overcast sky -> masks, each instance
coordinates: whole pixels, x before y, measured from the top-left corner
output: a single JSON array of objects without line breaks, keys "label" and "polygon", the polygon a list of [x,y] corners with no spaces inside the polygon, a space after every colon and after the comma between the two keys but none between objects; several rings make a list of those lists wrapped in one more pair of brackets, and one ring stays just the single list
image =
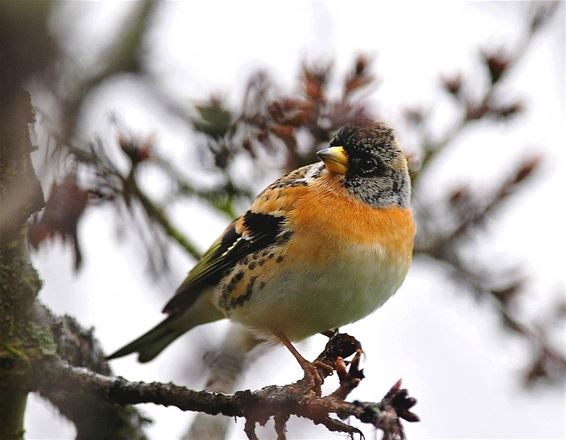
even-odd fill
[{"label": "overcast sky", "polygon": [[[302,58],[332,57],[343,72],[358,51],[376,55],[376,69],[383,82],[374,95],[380,112],[394,125],[400,123],[403,105],[421,103],[426,107],[438,101],[438,74],[477,68],[478,47],[499,47],[501,40],[511,45],[518,37],[528,3],[452,2],[166,2],[158,14],[149,43],[150,61],[155,73],[163,78],[169,88],[188,102],[204,98],[212,91],[226,92],[227,99],[238,99],[243,79],[257,66],[271,70],[282,84],[293,84]],[[351,397],[375,401],[400,377],[419,402],[416,410],[423,422],[406,426],[409,438],[565,438],[565,391],[544,389],[526,393],[519,384],[519,372],[527,360],[525,346],[502,331],[488,304],[479,305],[469,296],[449,290],[441,274],[417,263],[397,295],[371,317],[345,328],[365,342],[367,379]],[[512,255],[538,277],[532,281],[533,293],[524,306],[534,316],[545,302],[542,296],[564,284],[563,249],[565,216],[564,209],[565,168],[564,95],[564,4],[548,29],[536,40],[504,91],[524,98],[530,109],[517,123],[504,127],[481,128],[462,137],[447,162],[438,164],[439,184],[469,180],[480,188],[490,184],[507,159],[541,150],[548,158],[536,182],[524,194],[509,201],[506,212],[498,217],[499,227],[485,233],[488,245],[480,246],[480,255]],[[116,230],[109,226],[107,209],[89,211],[81,226],[86,266],[77,277],[71,273],[71,255],[58,244],[39,251],[33,259],[45,283],[40,297],[58,313],[71,313],[84,325],[92,325],[107,352],[139,335],[161,319],[160,311],[169,294],[193,263],[176,250],[172,280],[153,284],[144,276],[136,246],[116,242]],[[134,133],[156,133],[160,148],[178,155],[187,148],[187,133],[152,105],[144,91],[124,78],[98,92],[83,123],[84,135],[108,137],[108,114],[115,111]],[[58,15],[69,35],[67,49],[81,63],[88,65],[116,32],[132,5],[124,2],[85,3],[67,4]],[[112,363],[116,373],[133,380],[180,381],[184,376],[173,360],[191,357],[191,337],[216,342],[227,324],[217,323],[197,330],[172,346],[152,363],[139,365],[132,356]],[[194,203],[173,207],[174,219],[204,250],[220,233],[227,222]],[[263,356],[240,386],[248,388],[294,380],[301,374],[288,353],[278,348],[272,354]],[[34,397],[26,417],[27,438],[72,438],[74,429],[50,407]],[[143,404],[143,409],[156,421],[149,430],[153,439],[178,438],[187,427],[190,414]],[[302,420],[291,427],[289,438],[328,438],[329,433]],[[324,339],[315,336],[300,347],[307,358],[318,354]],[[233,439],[244,438],[241,422],[231,431]],[[202,382],[184,384],[198,388]],[[64,20],[79,13],[78,20]],[[261,430],[267,439],[273,432]],[[273,365],[286,367],[279,372]]]}]

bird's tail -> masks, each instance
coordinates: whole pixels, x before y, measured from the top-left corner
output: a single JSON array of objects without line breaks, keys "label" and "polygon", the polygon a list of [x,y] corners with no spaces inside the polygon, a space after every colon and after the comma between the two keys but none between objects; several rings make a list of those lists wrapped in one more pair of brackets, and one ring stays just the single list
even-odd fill
[{"label": "bird's tail", "polygon": [[175,316],[170,316],[144,334],[120,349],[108,356],[107,360],[118,358],[138,351],[138,360],[141,362],[147,362],[151,360],[155,357],[174,340],[183,333],[174,329]]},{"label": "bird's tail", "polygon": [[171,343],[180,336],[191,329],[201,324],[218,320],[224,317],[219,311],[212,306],[209,301],[205,301],[199,300],[192,305],[188,311],[171,315],[143,335],[128,344],[110,355],[105,359],[110,360],[124,356],[136,352],[138,353],[138,360],[141,362],[148,362],[154,358]]}]

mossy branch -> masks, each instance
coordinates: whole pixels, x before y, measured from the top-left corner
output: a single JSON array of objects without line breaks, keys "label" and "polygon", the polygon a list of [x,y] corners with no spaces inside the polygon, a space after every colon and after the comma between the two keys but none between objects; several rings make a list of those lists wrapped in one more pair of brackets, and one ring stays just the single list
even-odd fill
[{"label": "mossy branch", "polygon": [[[307,418],[317,424],[321,424],[331,431],[352,434],[361,434],[360,430],[340,421],[352,417],[383,431],[385,438],[401,440],[404,436],[401,420],[418,421],[418,417],[410,411],[417,401],[408,396],[408,391],[400,388],[400,381],[393,386],[380,402],[349,402],[344,399],[363,380],[363,372],[358,368],[361,350],[358,342],[347,334],[334,334],[317,360],[328,367],[318,370],[322,378],[327,377],[330,368],[338,374],[340,386],[335,392],[323,397],[310,387],[306,379],[284,386],[268,386],[256,391],[239,391],[231,395],[206,391],[196,391],[172,384],[135,382],[130,382],[120,377],[111,377],[80,368],[72,367],[56,358],[47,359],[37,364],[38,374],[33,374],[30,386],[35,386],[41,393],[51,393],[55,390],[69,399],[85,393],[118,405],[149,403],[167,406],[174,406],[184,411],[194,411],[214,415],[220,414],[231,417],[241,417],[246,419],[246,433],[249,439],[255,439],[255,423],[264,424],[271,418],[275,418],[278,426],[278,439],[284,439],[284,426],[291,415]],[[343,358],[355,355],[348,368]]]}]

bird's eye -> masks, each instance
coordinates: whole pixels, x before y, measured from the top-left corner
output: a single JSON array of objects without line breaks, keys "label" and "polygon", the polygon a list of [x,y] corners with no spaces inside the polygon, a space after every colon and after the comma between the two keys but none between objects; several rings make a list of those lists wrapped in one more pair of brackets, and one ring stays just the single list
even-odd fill
[{"label": "bird's eye", "polygon": [[370,157],[355,158],[352,162],[353,167],[358,175],[366,177],[374,176],[378,176],[383,174],[384,170],[383,164],[381,164],[376,158]]},{"label": "bird's eye", "polygon": [[378,165],[376,160],[372,158],[367,159],[363,160],[360,163],[360,170],[366,172],[370,172],[374,170],[377,166]]}]

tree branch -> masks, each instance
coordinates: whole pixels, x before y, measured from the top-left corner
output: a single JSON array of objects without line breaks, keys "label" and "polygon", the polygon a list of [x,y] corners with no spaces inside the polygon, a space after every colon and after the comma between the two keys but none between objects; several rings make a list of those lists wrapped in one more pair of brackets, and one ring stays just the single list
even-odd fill
[{"label": "tree branch", "polygon": [[[503,104],[498,105],[494,100],[505,79],[513,69],[521,61],[538,32],[543,28],[543,24],[552,18],[559,6],[559,2],[541,2],[534,5],[523,34],[513,53],[507,55],[502,51],[488,53],[482,51],[483,62],[489,72],[490,80],[486,88],[478,99],[472,99],[464,96],[464,85],[462,76],[458,75],[450,79],[443,79],[444,88],[456,99],[460,109],[461,116],[454,122],[452,126],[444,132],[440,139],[435,140],[431,139],[423,132],[423,138],[421,142],[421,148],[422,154],[420,167],[422,170],[433,167],[429,166],[445,148],[459,137],[463,131],[473,123],[490,116],[506,117],[505,111],[511,110],[510,115],[521,110],[520,101],[507,107]],[[413,188],[417,189],[424,172],[412,173]]]},{"label": "tree branch", "polygon": [[[23,435],[23,422],[27,399],[27,391],[18,387],[18,383],[29,365],[30,360],[42,355],[42,351],[48,349],[44,346],[42,337],[43,329],[34,325],[33,303],[41,286],[41,282],[30,261],[26,245],[25,227],[28,216],[42,208],[43,204],[43,195],[29,157],[31,146],[28,134],[28,124],[33,121],[30,96],[16,83],[6,83],[3,76],[0,86],[0,284],[0,418],[0,439],[20,439]],[[0,53],[5,48],[0,40]],[[0,60],[0,70],[4,63]],[[0,28],[4,24],[0,21]]]},{"label": "tree branch", "polygon": [[[111,403],[92,392],[68,393],[61,392],[64,383],[54,383],[54,387],[39,388],[39,395],[48,400],[59,410],[61,414],[73,423],[77,431],[77,439],[107,438],[129,440],[146,440],[143,428],[150,420],[142,416],[135,408],[119,406]],[[53,316],[47,308],[38,304],[45,321],[50,328],[57,344],[57,356],[73,368],[86,368],[94,373],[106,375],[112,374],[102,350],[91,329],[87,330],[81,327],[75,319],[69,316],[57,317]],[[37,375],[44,375],[44,371]]]},{"label": "tree branch", "polygon": [[[226,333],[224,340],[207,369],[207,380],[204,388],[209,391],[224,393],[232,393],[238,380],[247,367],[250,361],[249,356],[251,350],[260,342],[249,332],[238,326],[233,326]],[[201,439],[224,439],[228,430],[228,423],[230,419],[211,416],[200,412],[192,421],[182,440]]]},{"label": "tree branch", "polygon": [[165,214],[162,209],[155,204],[145,193],[139,186],[135,177],[134,169],[133,168],[127,181],[127,187],[131,194],[135,196],[140,203],[149,218],[159,224],[165,233],[178,244],[190,255],[197,260],[201,257],[201,253],[196,247],[180,230],[175,227]]},{"label": "tree branch", "polygon": [[[53,49],[45,27],[48,3],[23,5],[17,2],[8,2],[0,12],[0,27],[3,33],[0,39],[0,151],[0,439],[18,439],[24,436],[23,424],[28,392],[36,387],[24,384],[32,377],[43,374],[36,367],[57,354],[75,364],[87,366],[95,371],[111,372],[106,364],[99,363],[103,355],[91,333],[81,330],[77,323],[69,318],[57,319],[36,299],[42,284],[29,259],[26,236],[28,217],[44,208],[43,193],[31,162],[30,154],[34,149],[29,138],[29,127],[35,120],[30,96],[21,86],[33,72],[42,71]],[[141,440],[145,438],[140,428],[144,420],[133,408],[122,408],[85,394],[69,400],[54,387],[52,393],[43,395],[74,423],[77,429],[77,438],[104,438]]]},{"label": "tree branch", "polygon": [[[256,423],[265,424],[271,417],[276,417],[279,438],[283,438],[285,420],[291,415],[308,418],[316,424],[322,424],[332,431],[352,433],[360,433],[356,429],[330,416],[335,414],[342,420],[352,417],[383,431],[385,438],[398,439],[405,438],[400,420],[417,421],[418,417],[409,411],[416,403],[415,399],[408,397],[407,391],[400,388],[400,381],[393,387],[380,402],[348,402],[342,399],[348,392],[340,396],[335,393],[325,396],[317,396],[303,380],[284,386],[268,386],[256,391],[239,391],[231,395],[206,391],[196,391],[172,384],[135,382],[130,382],[121,377],[115,378],[95,373],[85,369],[73,367],[55,358],[37,364],[36,373],[28,386],[37,387],[41,393],[50,393],[55,390],[66,395],[89,393],[116,404],[123,405],[147,403],[176,407],[184,411],[196,411],[214,415],[220,414],[232,417],[242,417],[246,419],[246,432],[249,438],[255,438],[254,427]],[[333,367],[345,357],[349,356],[360,347],[356,340],[345,334],[337,334],[332,337],[318,360]],[[352,382],[351,376],[356,374],[360,378],[357,360],[347,373],[342,368],[339,375],[342,384],[346,381]]]}]

